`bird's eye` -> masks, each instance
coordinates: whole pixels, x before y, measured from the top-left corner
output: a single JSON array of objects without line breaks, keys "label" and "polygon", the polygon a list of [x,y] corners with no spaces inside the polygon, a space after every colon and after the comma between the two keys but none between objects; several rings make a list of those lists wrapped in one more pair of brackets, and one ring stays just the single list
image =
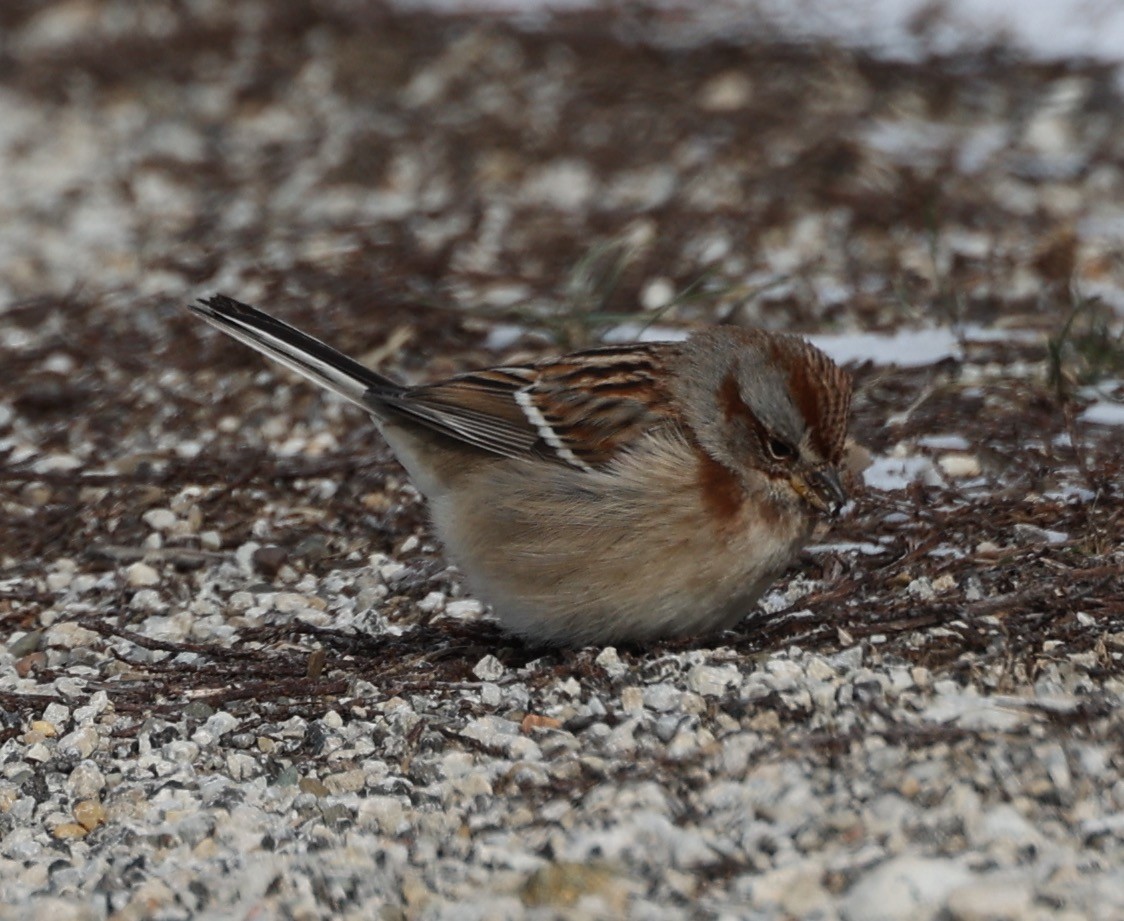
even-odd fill
[{"label": "bird's eye", "polygon": [[784,461],[788,461],[792,459],[796,456],[796,450],[786,442],[776,438],[771,438],[767,443],[768,451],[775,460]]}]

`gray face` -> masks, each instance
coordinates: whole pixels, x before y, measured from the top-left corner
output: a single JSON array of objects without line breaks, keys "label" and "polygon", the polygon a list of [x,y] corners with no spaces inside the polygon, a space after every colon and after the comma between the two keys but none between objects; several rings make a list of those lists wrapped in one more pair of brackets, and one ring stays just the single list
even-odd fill
[{"label": "gray face", "polygon": [[799,339],[771,335],[757,331],[740,331],[733,337],[727,329],[722,337],[698,334],[707,347],[693,349],[694,339],[688,344],[684,359],[700,362],[685,397],[703,446],[715,459],[742,475],[748,487],[767,487],[773,496],[792,504],[828,511],[842,503],[837,474],[826,464],[822,450],[823,434],[815,430],[823,412],[824,390],[823,369],[818,363],[826,360]]},{"label": "gray face", "polygon": [[[737,398],[757,426],[748,420],[751,428],[758,428],[757,434],[766,455],[776,453],[785,456],[797,454],[806,434],[806,422],[794,403],[787,379],[776,366],[763,364],[762,356],[756,351],[739,356],[734,374],[737,382]],[[732,405],[729,408],[734,416],[737,406]],[[767,450],[772,446],[780,450],[774,451]]]}]

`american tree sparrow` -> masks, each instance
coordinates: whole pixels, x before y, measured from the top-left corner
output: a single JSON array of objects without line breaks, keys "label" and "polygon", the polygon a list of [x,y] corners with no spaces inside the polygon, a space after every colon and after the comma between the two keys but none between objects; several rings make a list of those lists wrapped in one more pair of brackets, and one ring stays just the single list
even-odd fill
[{"label": "american tree sparrow", "polygon": [[489,602],[505,628],[533,640],[572,645],[703,635],[731,626],[747,612],[808,539],[818,518],[836,514],[846,499],[840,480],[851,392],[850,376],[820,351],[796,336],[723,326],[699,331],[685,341],[601,347],[525,365],[491,368],[416,387],[398,384],[275,318],[223,295],[189,308],[212,325],[367,410],[431,507],[433,526],[475,593]]}]

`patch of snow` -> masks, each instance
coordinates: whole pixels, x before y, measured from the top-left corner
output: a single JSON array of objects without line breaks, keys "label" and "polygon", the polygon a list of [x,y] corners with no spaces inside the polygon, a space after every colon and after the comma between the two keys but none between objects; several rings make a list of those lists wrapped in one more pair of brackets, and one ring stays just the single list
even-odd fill
[{"label": "patch of snow", "polygon": [[606,344],[611,344],[628,342],[683,341],[693,332],[688,329],[635,322],[627,322],[618,325],[607,332],[603,339]]},{"label": "patch of snow", "polygon": [[879,555],[887,552],[887,548],[879,544],[859,541],[860,542],[845,542],[810,545],[804,549],[811,553],[842,552],[856,552],[866,555]]},{"label": "patch of snow", "polygon": [[916,441],[918,446],[937,450],[958,451],[967,451],[970,446],[966,438],[960,435],[950,434],[943,435],[931,435],[923,436]]},{"label": "patch of snow", "polygon": [[1076,501],[1080,503],[1090,502],[1094,500],[1097,494],[1093,491],[1083,487],[1072,485],[1068,485],[1055,490],[1048,491],[1042,494],[1044,499],[1058,501]]},{"label": "patch of snow", "polygon": [[1119,403],[1107,401],[1100,401],[1093,404],[1084,410],[1079,418],[1084,422],[1102,425],[1124,425],[1124,403]]},{"label": "patch of snow", "polygon": [[918,367],[928,365],[959,354],[960,348],[958,337],[950,327],[922,330],[900,330],[892,334],[872,333],[853,333],[814,335],[807,338],[838,363],[856,363],[871,361],[877,364],[893,364],[902,367]]},{"label": "patch of snow", "polygon": [[527,332],[527,328],[519,324],[499,323],[490,328],[484,343],[486,349],[493,351],[501,351],[511,347],[516,342]]},{"label": "patch of snow", "polygon": [[886,491],[905,489],[914,482],[921,482],[927,485],[941,485],[942,481],[930,458],[918,456],[905,456],[903,457],[876,457],[863,473],[864,482],[870,488]]},{"label": "patch of snow", "polygon": [[[679,14],[689,36],[693,32],[701,40],[718,33],[730,38],[740,33],[769,34],[792,41],[827,41],[862,49],[893,59],[918,61],[932,55],[965,53],[999,44],[1023,54],[1046,60],[1081,58],[1117,63],[1124,61],[1124,5],[1117,0],[1026,0],[1018,4],[1000,0],[947,0],[935,7],[931,0],[868,0],[857,4],[850,0],[721,0],[696,6],[680,0],[663,0],[656,5]],[[398,7],[456,12],[485,11],[541,20],[551,12],[616,6],[603,0],[396,0]]]},{"label": "patch of snow", "polygon": [[961,328],[937,327],[898,330],[892,333],[868,333],[818,334],[806,337],[838,363],[857,363],[867,361],[880,365],[894,365],[905,368],[933,364],[948,358],[964,358],[964,343],[1001,341],[1033,342],[1038,340],[1039,334],[1032,331],[997,329],[969,325]]}]

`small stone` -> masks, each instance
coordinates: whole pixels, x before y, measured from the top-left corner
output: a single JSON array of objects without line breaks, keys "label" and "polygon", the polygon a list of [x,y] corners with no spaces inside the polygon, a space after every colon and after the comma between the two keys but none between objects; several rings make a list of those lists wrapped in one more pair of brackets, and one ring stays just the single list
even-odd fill
[{"label": "small stone", "polygon": [[358,824],[362,827],[374,826],[382,835],[393,835],[397,833],[405,817],[402,804],[394,797],[382,795],[364,797],[359,806],[356,818]]},{"label": "small stone", "polygon": [[666,712],[676,708],[682,697],[682,692],[672,684],[666,683],[660,683],[646,687],[643,692],[643,702],[646,707],[656,712]]},{"label": "small stone", "polygon": [[40,762],[45,762],[51,759],[52,755],[51,749],[41,742],[36,742],[27,749],[24,756],[27,759]]},{"label": "small stone", "polygon": [[923,601],[929,601],[935,596],[935,592],[931,582],[927,577],[921,577],[911,581],[906,588],[908,594]]},{"label": "small stone", "polygon": [[884,862],[860,878],[845,895],[840,906],[842,917],[848,921],[926,921],[935,917],[950,892],[972,881],[972,874],[961,863],[951,860],[906,856],[900,856]]},{"label": "small stone", "polygon": [[73,769],[67,778],[67,788],[72,798],[80,800],[88,800],[94,798],[104,789],[106,781],[104,775],[97,765],[92,760],[83,760]]},{"label": "small stone", "polygon": [[443,592],[435,591],[427,594],[417,605],[418,609],[425,613],[431,614],[439,612],[444,608],[446,597]]},{"label": "small stone", "polygon": [[474,740],[486,748],[494,751],[514,760],[535,761],[541,760],[542,756],[541,750],[535,742],[520,732],[520,726],[512,721],[493,715],[487,715],[470,721],[461,732],[464,737]]},{"label": "small stone", "polygon": [[301,778],[298,783],[298,789],[302,792],[320,798],[330,795],[331,792],[327,786],[317,778],[307,777],[309,778]]},{"label": "small stone", "polygon": [[947,903],[947,913],[953,921],[1017,921],[1029,917],[1032,900],[1031,888],[1025,879],[1011,874],[994,873],[958,888],[949,895]]},{"label": "small stone", "polygon": [[204,728],[215,738],[220,738],[237,728],[241,721],[227,711],[218,711],[207,718]]},{"label": "small stone", "polygon": [[96,749],[100,740],[97,730],[92,726],[84,726],[59,739],[58,748],[61,753],[68,754],[73,753],[84,759],[89,757]]},{"label": "small stone", "polygon": [[239,546],[235,551],[235,559],[239,566],[244,572],[252,574],[254,570],[253,561],[254,555],[261,546],[257,541],[247,541]]},{"label": "small stone", "polygon": [[626,713],[635,713],[644,709],[644,697],[642,689],[634,686],[630,686],[622,689],[620,694],[621,706]]},{"label": "small stone", "polygon": [[65,472],[75,470],[82,466],[82,461],[73,455],[65,453],[56,453],[43,456],[32,464],[32,470],[36,473],[46,473]]},{"label": "small stone", "polygon": [[604,669],[607,674],[611,677],[616,677],[622,675],[627,671],[627,667],[620,659],[617,650],[611,646],[607,646],[594,658],[594,663]]},{"label": "small stone", "polygon": [[934,592],[938,594],[943,594],[957,587],[957,582],[954,576],[949,573],[945,573],[932,580],[931,586]]},{"label": "small stone", "polygon": [[164,602],[159,592],[153,589],[145,588],[137,591],[130,600],[130,607],[142,611],[158,611],[164,608]]},{"label": "small stone", "polygon": [[991,541],[986,540],[978,543],[975,549],[976,555],[987,559],[992,559],[999,556],[1001,549],[997,544]]},{"label": "small stone", "polygon": [[54,684],[58,693],[67,697],[80,697],[85,696],[86,690],[86,679],[69,676],[65,676],[57,679]]},{"label": "small stone", "polygon": [[1055,545],[1064,543],[1069,539],[1066,533],[1043,528],[1027,523],[1014,524],[1012,531],[1012,536],[1016,544],[1024,546],[1035,546],[1045,544]]},{"label": "small stone", "polygon": [[500,680],[503,676],[505,672],[505,668],[501,661],[493,655],[489,654],[479,660],[473,668],[473,674],[482,681],[490,681],[494,682]]},{"label": "small stone", "polygon": [[73,579],[73,575],[71,572],[63,571],[49,573],[46,578],[46,585],[48,590],[52,592],[58,592],[65,591],[70,585]]},{"label": "small stone", "polygon": [[[55,724],[46,720],[32,720],[29,725],[29,731],[37,736],[36,741],[41,741],[47,738],[53,738],[57,736],[57,728]],[[30,744],[29,740],[25,739],[25,743]]]},{"label": "small stone", "polygon": [[740,71],[731,70],[719,74],[708,81],[702,88],[699,100],[700,107],[709,112],[731,112],[744,108],[753,98],[753,85],[749,77]]},{"label": "small stone", "polygon": [[88,799],[76,803],[73,810],[73,815],[77,823],[87,830],[91,831],[106,821],[107,816],[105,808],[98,800]]},{"label": "small stone", "polygon": [[71,649],[93,646],[100,638],[98,634],[91,630],[68,621],[59,621],[48,628],[45,635],[46,644],[50,647],[59,647]]},{"label": "small stone", "polygon": [[43,720],[57,727],[63,726],[69,721],[70,715],[70,709],[61,703],[53,702],[44,709],[43,716]]},{"label": "small stone", "polygon": [[68,822],[55,826],[51,831],[52,836],[60,840],[79,838],[85,837],[90,830],[76,822]]},{"label": "small stone", "polygon": [[230,752],[226,758],[227,770],[232,780],[241,781],[251,779],[259,773],[258,762],[252,757],[242,752]]},{"label": "small stone", "polygon": [[738,681],[740,675],[737,669],[729,666],[719,667],[704,665],[697,665],[689,671],[687,678],[687,685],[695,692],[704,696],[721,696],[727,688]]},{"label": "small stone", "polygon": [[589,916],[624,917],[627,913],[626,908],[630,887],[624,879],[616,875],[612,868],[595,863],[588,864],[558,861],[534,870],[524,883],[519,894],[525,906],[532,909],[554,908],[550,916],[583,917],[588,914],[580,909],[594,898]]},{"label": "small stone", "polygon": [[400,581],[408,575],[409,569],[405,564],[397,561],[393,561],[382,564],[378,568],[379,577],[386,583],[390,584]]},{"label": "small stone", "polygon": [[461,620],[473,620],[480,616],[483,612],[483,606],[480,602],[473,599],[463,599],[446,603],[444,610],[444,614],[452,619]]},{"label": "small stone", "polygon": [[962,453],[949,453],[941,456],[938,460],[938,465],[944,474],[952,478],[972,478],[981,475],[981,466],[979,460],[973,455]]},{"label": "small stone", "polygon": [[364,771],[360,769],[351,770],[330,775],[324,779],[324,784],[330,792],[335,794],[350,793],[355,793],[363,790],[366,784],[366,777]]},{"label": "small stone", "polygon": [[143,587],[155,585],[160,582],[160,575],[156,569],[146,563],[138,561],[130,565],[126,570],[126,580],[129,585],[136,587]]},{"label": "small stone", "polygon": [[178,520],[177,516],[170,509],[162,508],[153,508],[143,514],[142,519],[151,529],[158,531],[169,531],[175,526]]},{"label": "small stone", "polygon": [[287,561],[287,552],[279,547],[271,545],[269,546],[259,547],[252,552],[250,557],[253,568],[268,578],[273,578]]},{"label": "small stone", "polygon": [[667,307],[673,300],[675,293],[673,285],[668,279],[660,277],[651,280],[643,287],[640,297],[641,305],[645,311],[656,311]]},{"label": "small stone", "polygon": [[521,730],[524,734],[528,734],[537,729],[557,729],[561,727],[562,723],[557,718],[538,714],[526,714],[520,725]]},{"label": "small stone", "polygon": [[19,636],[7,644],[7,650],[13,658],[18,659],[33,653],[39,649],[44,634],[44,630],[32,630]]}]

